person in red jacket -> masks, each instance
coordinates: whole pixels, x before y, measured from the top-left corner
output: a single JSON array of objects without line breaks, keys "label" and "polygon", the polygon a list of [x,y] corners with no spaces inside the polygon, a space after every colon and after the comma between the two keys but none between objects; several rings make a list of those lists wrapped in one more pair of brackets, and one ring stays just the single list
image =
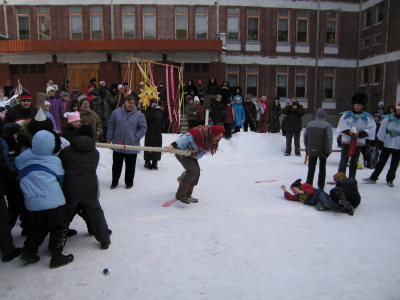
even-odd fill
[{"label": "person in red jacket", "polygon": [[294,201],[298,201],[307,204],[309,204],[307,200],[309,197],[313,198],[315,191],[315,190],[312,185],[306,183],[302,184],[301,183],[302,179],[297,179],[290,187],[290,188],[294,194],[294,195],[290,194],[286,189],[286,185],[282,185],[281,188],[284,192],[284,195],[287,200]]}]

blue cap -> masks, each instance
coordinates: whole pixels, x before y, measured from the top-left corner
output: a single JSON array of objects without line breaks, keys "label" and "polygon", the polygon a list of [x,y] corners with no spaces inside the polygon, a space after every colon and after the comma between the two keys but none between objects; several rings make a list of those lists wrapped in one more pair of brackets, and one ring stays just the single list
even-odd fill
[{"label": "blue cap", "polygon": [[382,101],[381,100],[378,104],[378,106],[384,106],[384,102]]},{"label": "blue cap", "polygon": [[286,103],[290,104],[288,103],[291,103],[291,101],[292,100],[288,99],[287,98]]}]

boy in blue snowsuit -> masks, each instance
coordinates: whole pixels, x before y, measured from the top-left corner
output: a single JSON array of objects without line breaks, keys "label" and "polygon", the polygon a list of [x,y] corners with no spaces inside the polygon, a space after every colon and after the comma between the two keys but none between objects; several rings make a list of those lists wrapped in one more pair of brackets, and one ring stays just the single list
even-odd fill
[{"label": "boy in blue snowsuit", "polygon": [[28,210],[32,212],[34,223],[24,243],[23,252],[21,260],[27,263],[37,263],[41,258],[37,255],[39,246],[42,244],[48,233],[50,233],[49,245],[48,248],[52,254],[52,258],[50,264],[50,268],[56,268],[72,262],[74,258],[71,254],[66,256],[62,255],[63,248],[65,244],[68,231],[69,219],[67,214],[65,198],[61,189],[64,173],[60,159],[52,154],[60,151],[60,140],[54,132],[50,132],[45,130],[41,130],[35,134],[32,140],[32,147],[23,152],[15,160],[15,165],[18,169],[20,180],[20,185],[25,197],[25,204]]}]

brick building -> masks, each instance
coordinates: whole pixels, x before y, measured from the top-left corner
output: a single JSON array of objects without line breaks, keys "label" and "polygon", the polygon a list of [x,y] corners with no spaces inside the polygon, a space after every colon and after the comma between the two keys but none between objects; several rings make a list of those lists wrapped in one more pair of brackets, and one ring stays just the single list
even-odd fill
[{"label": "brick building", "polygon": [[[178,65],[183,61],[185,68],[184,79],[202,79],[206,85],[210,76],[215,76],[220,85],[225,79],[233,86],[240,85],[245,93],[257,97],[266,94],[270,100],[277,95],[284,99],[296,96],[306,109],[305,125],[319,107],[327,108],[329,122],[336,123],[339,117],[338,113],[348,109],[351,96],[358,91],[367,93],[370,97],[369,111],[373,110],[379,101],[384,100],[386,105],[398,103],[400,99],[400,42],[398,38],[400,31],[400,0],[355,0],[339,1],[313,0],[305,1],[279,0],[263,1],[251,0],[246,3],[238,0],[201,1],[201,5],[192,0],[179,1],[164,0],[144,2],[133,0],[69,0],[66,6],[55,0],[9,0],[0,7],[0,79],[0,85],[10,78],[14,83],[18,78],[33,94],[44,91],[47,82],[51,79],[61,88],[68,79],[82,91],[92,76],[110,83],[124,81],[127,67],[127,56]],[[165,71],[162,67],[154,66],[155,81],[165,80]],[[141,80],[135,74],[133,78],[133,87]]]}]

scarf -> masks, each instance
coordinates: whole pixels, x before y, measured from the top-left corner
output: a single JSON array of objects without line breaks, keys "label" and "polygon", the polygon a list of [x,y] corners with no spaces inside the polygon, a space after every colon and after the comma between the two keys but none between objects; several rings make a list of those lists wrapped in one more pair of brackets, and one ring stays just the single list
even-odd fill
[{"label": "scarf", "polygon": [[218,142],[215,137],[226,130],[223,127],[218,125],[214,126],[206,125],[208,126],[200,126],[190,129],[188,132],[192,134],[194,140],[197,146],[200,150],[204,150],[208,153],[211,153],[211,155],[215,154],[218,149]]}]

